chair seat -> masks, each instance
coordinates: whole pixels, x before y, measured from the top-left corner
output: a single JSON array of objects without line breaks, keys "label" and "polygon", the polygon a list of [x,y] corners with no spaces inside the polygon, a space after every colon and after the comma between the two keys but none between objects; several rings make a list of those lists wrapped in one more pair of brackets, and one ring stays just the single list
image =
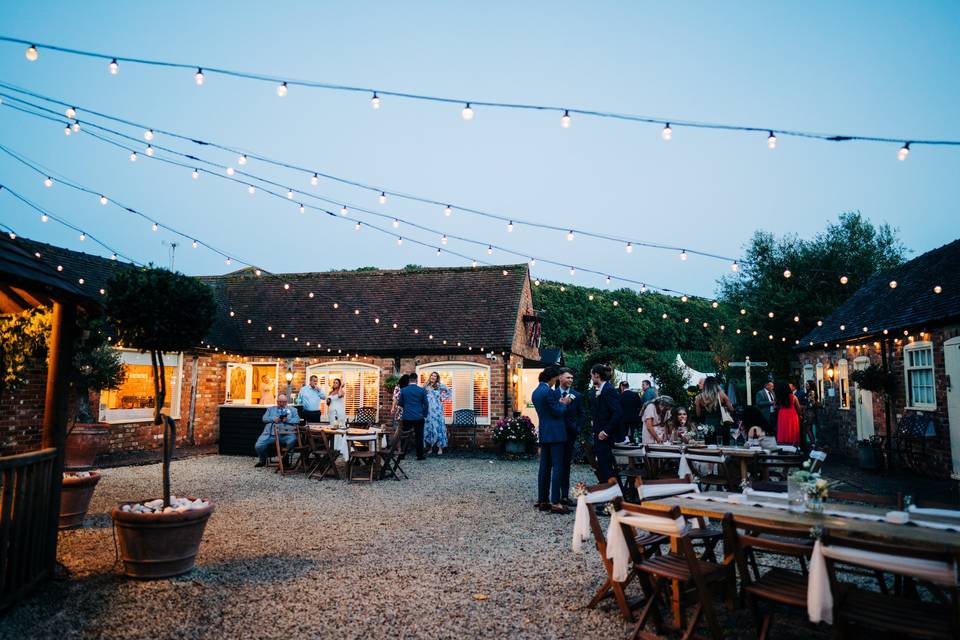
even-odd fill
[{"label": "chair seat", "polygon": [[644,547],[669,543],[669,537],[657,534],[653,534],[647,533],[648,534],[636,536],[635,540],[637,545]]},{"label": "chair seat", "polygon": [[852,588],[847,590],[839,608],[839,616],[843,621],[895,634],[918,638],[955,638],[956,629],[951,625],[948,607],[925,602],[915,601]]},{"label": "chair seat", "polygon": [[746,587],[746,591],[756,597],[798,607],[805,607],[807,603],[807,587],[808,581],[807,577],[799,573],[780,568],[774,568],[764,574],[758,579]]},{"label": "chair seat", "polygon": [[[691,579],[690,570],[686,559],[676,555],[671,554],[662,556],[655,556],[641,563],[637,569],[658,577],[687,581]],[[725,575],[724,568],[720,565],[697,559],[697,562],[704,577],[708,581],[718,581],[723,579]]]},{"label": "chair seat", "polygon": [[350,452],[350,459],[357,458],[367,459],[366,458],[372,459],[378,457],[378,452],[370,450],[355,450]]}]

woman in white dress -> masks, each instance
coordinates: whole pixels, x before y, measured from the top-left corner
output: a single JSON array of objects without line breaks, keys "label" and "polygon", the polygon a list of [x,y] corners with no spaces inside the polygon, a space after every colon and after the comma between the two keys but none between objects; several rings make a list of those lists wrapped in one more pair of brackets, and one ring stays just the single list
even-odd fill
[{"label": "woman in white dress", "polygon": [[267,375],[262,375],[260,382],[260,390],[261,394],[260,399],[260,404],[263,405],[271,406],[276,404],[276,397],[274,391],[274,384],[272,378]]},{"label": "woman in white dress", "polygon": [[338,423],[342,425],[346,423],[345,404],[344,400],[345,394],[345,390],[340,379],[334,379],[332,383],[332,387],[326,401],[329,408],[329,416],[330,424]]}]

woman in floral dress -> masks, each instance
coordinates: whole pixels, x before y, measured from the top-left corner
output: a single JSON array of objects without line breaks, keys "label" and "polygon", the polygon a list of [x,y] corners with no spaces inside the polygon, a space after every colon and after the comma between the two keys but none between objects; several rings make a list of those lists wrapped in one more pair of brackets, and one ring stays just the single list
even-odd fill
[{"label": "woman in floral dress", "polygon": [[438,454],[442,455],[443,449],[448,443],[448,437],[445,423],[444,404],[449,395],[449,389],[441,383],[437,372],[431,372],[424,387],[428,401],[428,414],[424,427],[424,439],[425,451],[430,452],[436,445]]}]

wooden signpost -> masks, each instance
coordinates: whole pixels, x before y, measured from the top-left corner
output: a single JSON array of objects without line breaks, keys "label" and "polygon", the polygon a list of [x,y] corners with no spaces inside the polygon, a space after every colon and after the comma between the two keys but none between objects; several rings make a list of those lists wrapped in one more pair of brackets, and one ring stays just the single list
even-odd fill
[{"label": "wooden signpost", "polygon": [[727,366],[734,367],[744,367],[745,369],[747,405],[753,405],[753,397],[751,385],[751,367],[768,367],[768,362],[752,362],[749,357],[746,357],[744,362],[729,362]]}]

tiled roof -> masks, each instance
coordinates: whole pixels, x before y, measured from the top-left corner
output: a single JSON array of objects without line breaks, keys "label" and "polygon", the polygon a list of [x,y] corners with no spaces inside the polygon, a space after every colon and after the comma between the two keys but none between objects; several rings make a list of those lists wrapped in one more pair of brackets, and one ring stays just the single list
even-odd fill
[{"label": "tiled roof", "polygon": [[[303,273],[256,276],[250,269],[220,276],[199,277],[214,289],[219,311],[207,342],[235,353],[294,354],[326,353],[327,347],[347,353],[392,355],[437,352],[492,351],[511,351],[518,315],[527,310],[518,309],[528,273],[526,264],[490,267],[434,268],[348,272]],[[78,288],[96,298],[117,269],[131,268],[129,264],[21,238],[15,241],[30,253],[41,252],[41,260],[54,269],[62,265],[61,275],[67,282],[85,281]]]},{"label": "tiled roof", "polygon": [[[931,325],[960,317],[960,239],[923,254],[893,270],[874,276],[817,327],[801,340],[801,348],[824,343],[844,341],[875,335],[885,330],[894,331]],[[889,286],[891,281],[897,281],[896,289]],[[941,287],[941,293],[935,293],[934,287]]]},{"label": "tiled roof", "polygon": [[0,244],[0,313],[19,311],[36,306],[49,304],[54,300],[70,299],[84,304],[89,297],[82,289],[78,279],[67,279],[53,267],[36,257],[37,248],[3,234]]}]

